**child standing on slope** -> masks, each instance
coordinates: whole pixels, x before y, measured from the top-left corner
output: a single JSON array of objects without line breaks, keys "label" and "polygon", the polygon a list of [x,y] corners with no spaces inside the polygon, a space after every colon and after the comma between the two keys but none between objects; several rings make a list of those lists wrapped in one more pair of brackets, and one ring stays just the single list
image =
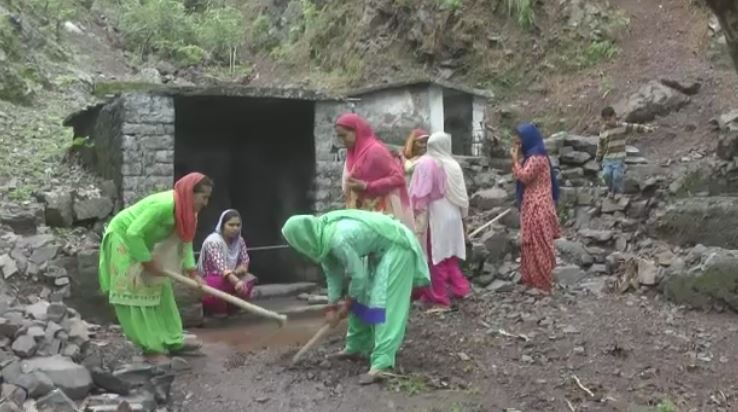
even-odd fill
[{"label": "child standing on slope", "polygon": [[601,116],[604,123],[600,133],[600,137],[596,156],[596,160],[602,164],[602,175],[608,188],[609,195],[612,196],[617,193],[622,193],[625,170],[625,166],[627,137],[631,132],[638,132],[642,133],[655,131],[653,127],[637,124],[622,122],[617,120],[614,109],[610,105],[601,111]]}]

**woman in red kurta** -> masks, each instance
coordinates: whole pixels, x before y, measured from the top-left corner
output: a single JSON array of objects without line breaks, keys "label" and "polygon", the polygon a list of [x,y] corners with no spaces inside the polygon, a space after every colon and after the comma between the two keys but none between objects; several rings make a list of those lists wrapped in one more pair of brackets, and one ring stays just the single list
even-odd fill
[{"label": "woman in red kurta", "polygon": [[347,148],[347,155],[343,173],[342,185],[346,199],[346,208],[376,211],[392,215],[414,231],[414,219],[408,195],[404,173],[398,161],[375,135],[368,122],[357,114],[348,113],[342,115],[337,119],[335,129],[338,136]]},{"label": "woman in red kurta", "polygon": [[560,231],[555,204],[558,200],[559,188],[541,134],[535,126],[529,123],[523,123],[516,128],[517,138],[511,150],[513,173],[517,180],[517,198],[521,213],[521,263],[522,281],[527,285],[549,293],[552,288],[552,272],[556,265],[556,261],[554,240],[559,237]]}]

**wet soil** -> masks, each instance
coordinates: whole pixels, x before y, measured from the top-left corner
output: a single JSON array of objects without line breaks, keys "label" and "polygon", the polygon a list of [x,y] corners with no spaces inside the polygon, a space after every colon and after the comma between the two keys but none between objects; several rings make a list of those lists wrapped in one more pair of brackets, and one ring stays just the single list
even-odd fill
[{"label": "wet soil", "polygon": [[691,312],[661,300],[660,296],[594,294],[590,292],[558,292],[552,297],[535,296],[520,289],[510,293],[479,296],[460,302],[456,311],[440,315],[428,315],[414,308],[404,345],[398,357],[397,376],[379,385],[360,386],[357,378],[369,368],[365,362],[325,360],[326,355],[342,348],[342,331],[337,331],[296,367],[291,366],[290,358],[321,324],[318,318],[293,320],[287,328],[279,332],[274,324],[238,325],[198,332],[205,342],[204,357],[191,359],[192,370],[180,376],[175,383],[174,409],[184,411],[430,411],[483,411],[506,410],[535,411],[656,411],[655,406],[668,400],[679,411],[738,411],[738,346],[738,319],[734,314]]}]

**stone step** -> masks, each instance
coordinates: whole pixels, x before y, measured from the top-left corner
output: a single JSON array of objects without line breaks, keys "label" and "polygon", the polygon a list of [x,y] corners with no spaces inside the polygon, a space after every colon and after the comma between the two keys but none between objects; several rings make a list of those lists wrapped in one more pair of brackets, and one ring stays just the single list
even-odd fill
[{"label": "stone step", "polygon": [[253,295],[253,299],[260,300],[270,299],[284,297],[296,296],[302,293],[310,292],[316,289],[318,285],[312,282],[296,282],[298,283],[280,284],[274,284],[258,285],[254,287]]}]

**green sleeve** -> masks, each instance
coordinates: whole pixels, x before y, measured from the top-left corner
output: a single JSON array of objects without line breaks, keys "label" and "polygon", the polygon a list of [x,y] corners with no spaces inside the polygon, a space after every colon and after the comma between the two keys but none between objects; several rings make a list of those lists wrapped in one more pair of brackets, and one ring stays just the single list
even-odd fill
[{"label": "green sleeve", "polygon": [[344,273],[343,268],[330,257],[323,262],[322,267],[326,279],[328,296],[329,303],[336,303],[343,296],[344,284]]},{"label": "green sleeve", "polygon": [[344,268],[346,273],[350,279],[348,290],[350,296],[354,298],[364,295],[369,284],[368,279],[368,274],[362,258],[358,255],[349,242],[337,240],[331,250],[332,255],[337,259]]},{"label": "green sleeve", "polygon": [[161,224],[160,208],[154,207],[149,207],[144,210],[137,216],[133,219],[126,232],[126,239],[130,254],[132,258],[139,262],[147,262],[152,259],[151,252],[146,242],[146,237],[153,227]]},{"label": "green sleeve", "polygon": [[183,266],[185,270],[190,270],[196,268],[196,266],[192,242],[184,243],[184,259]]}]

